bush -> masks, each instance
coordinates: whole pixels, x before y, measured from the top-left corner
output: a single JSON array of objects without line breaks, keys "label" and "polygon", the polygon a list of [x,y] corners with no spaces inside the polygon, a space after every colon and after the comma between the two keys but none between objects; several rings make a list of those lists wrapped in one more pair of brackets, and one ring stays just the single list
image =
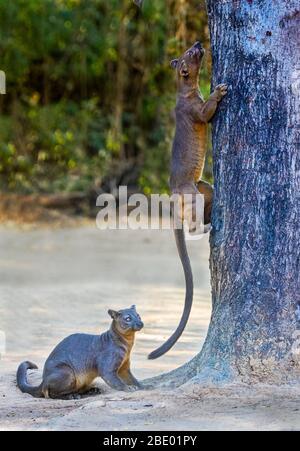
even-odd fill
[{"label": "bush", "polygon": [[[14,0],[14,2],[0,2],[0,52],[2,69],[7,73],[7,95],[1,97],[0,110],[0,188],[7,191],[26,192],[84,191],[101,184],[130,164],[137,169],[135,182],[145,193],[167,190],[171,143],[174,127],[171,113],[175,102],[175,86],[173,73],[169,67],[169,60],[176,56],[189,44],[200,37],[208,47],[205,9],[199,9],[199,0],[182,2],[154,0],[144,2],[143,14],[130,0],[96,0],[89,2],[82,0]],[[209,90],[209,63],[204,70],[201,84],[206,95]]]}]

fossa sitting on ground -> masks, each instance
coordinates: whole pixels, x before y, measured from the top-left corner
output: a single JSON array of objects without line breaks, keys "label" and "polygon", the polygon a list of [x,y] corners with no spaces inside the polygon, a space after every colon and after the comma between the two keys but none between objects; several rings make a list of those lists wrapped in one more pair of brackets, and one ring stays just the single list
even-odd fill
[{"label": "fossa sitting on ground", "polygon": [[56,398],[62,398],[70,396],[83,394],[89,392],[91,385],[95,378],[100,377],[113,389],[125,391],[130,391],[138,389],[142,386],[132,374],[130,368],[130,356],[135,337],[135,333],[143,328],[143,323],[134,305],[130,308],[118,311],[111,310],[107,311],[113,320],[110,329],[101,335],[75,334],[64,339],[53,351],[48,358],[45,364],[42,383],[36,387],[30,385],[27,380],[27,370],[32,369],[37,369],[36,365],[30,362],[23,362],[19,367],[17,373],[17,385],[23,393],[28,393],[35,397]]}]

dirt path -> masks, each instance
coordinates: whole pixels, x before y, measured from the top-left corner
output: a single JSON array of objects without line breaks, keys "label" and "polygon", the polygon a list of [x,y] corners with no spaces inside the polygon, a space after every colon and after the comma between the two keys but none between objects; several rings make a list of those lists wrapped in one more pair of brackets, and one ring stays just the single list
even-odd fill
[{"label": "dirt path", "polygon": [[[222,391],[206,390],[196,391],[189,387],[173,392],[152,391],[127,394],[114,392],[101,383],[104,394],[76,401],[37,400],[19,392],[15,386],[15,369],[21,360],[30,359],[42,367],[45,358],[57,342],[68,334],[78,331],[94,333],[105,331],[110,321],[106,313],[108,308],[123,308],[135,303],[146,325],[145,330],[138,335],[133,358],[133,370],[140,379],[158,374],[181,365],[197,353],[205,337],[210,314],[210,294],[208,264],[208,243],[206,238],[192,245],[191,253],[196,279],[195,304],[190,322],[182,339],[168,355],[156,361],[147,361],[146,355],[165,339],[176,325],[181,313],[184,294],[182,273],[171,233],[150,231],[117,231],[101,232],[91,226],[71,229],[49,229],[25,231],[0,228],[0,330],[6,333],[7,353],[0,361],[0,429],[56,429],[147,430],[220,429],[300,429],[300,394],[294,389],[268,389],[252,390],[242,387]],[[35,384],[41,374],[34,374],[32,379]]]}]

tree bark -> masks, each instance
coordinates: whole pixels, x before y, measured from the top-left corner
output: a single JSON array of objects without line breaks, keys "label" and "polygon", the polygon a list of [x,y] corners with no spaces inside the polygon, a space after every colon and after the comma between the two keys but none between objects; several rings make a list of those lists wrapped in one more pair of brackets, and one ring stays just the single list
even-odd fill
[{"label": "tree bark", "polygon": [[207,0],[213,61],[213,86],[224,82],[229,85],[229,92],[219,108],[213,122],[213,145],[215,192],[211,236],[212,316],[208,334],[202,351],[191,362],[167,376],[181,384],[192,378],[197,382],[211,381],[216,382],[239,380],[247,382],[260,381],[275,383],[300,380],[300,206],[300,184],[299,89],[300,85],[299,46],[300,14],[298,0]]},{"label": "tree bark", "polygon": [[213,85],[224,82],[229,84],[229,94],[221,106],[213,123],[213,143],[215,194],[213,213],[213,230],[211,236],[211,262],[213,314],[208,336],[201,354],[201,365],[217,371],[219,378],[231,378],[238,375],[244,379],[255,378],[272,382],[298,378],[300,361],[299,339],[300,335],[300,220],[299,85],[300,13],[298,0],[208,1],[207,2],[210,26],[213,61]]}]

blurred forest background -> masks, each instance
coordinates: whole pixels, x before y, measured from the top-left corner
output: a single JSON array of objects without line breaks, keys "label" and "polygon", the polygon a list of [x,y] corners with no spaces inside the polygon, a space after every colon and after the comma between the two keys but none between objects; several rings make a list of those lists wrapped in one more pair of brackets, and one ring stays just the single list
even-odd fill
[{"label": "blurred forest background", "polygon": [[[142,11],[130,0],[0,0],[0,69],[7,73],[7,95],[0,97],[0,188],[2,192],[23,193],[93,192],[112,191],[122,183],[146,193],[167,191],[171,144],[174,128],[173,110],[176,97],[175,77],[169,65],[170,61],[198,39],[209,49],[209,40],[205,2],[200,0],[145,0]],[[201,91],[205,97],[210,93],[210,55],[207,51],[201,78]],[[207,180],[211,179],[211,158],[209,156],[205,174]]]}]

